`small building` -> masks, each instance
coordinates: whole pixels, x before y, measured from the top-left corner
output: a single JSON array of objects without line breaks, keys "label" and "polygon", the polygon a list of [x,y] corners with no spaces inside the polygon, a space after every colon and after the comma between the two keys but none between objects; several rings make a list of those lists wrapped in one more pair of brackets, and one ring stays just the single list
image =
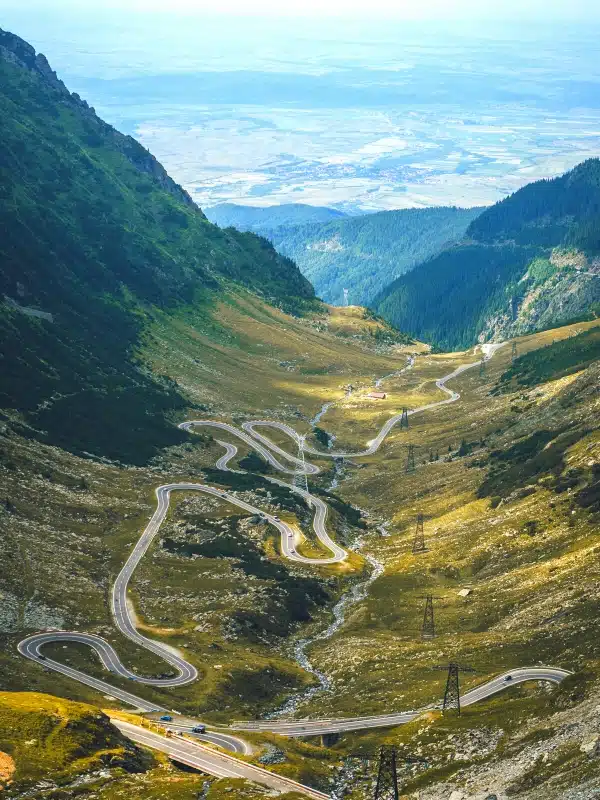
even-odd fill
[{"label": "small building", "polygon": [[385,400],[387,396],[386,393],[382,392],[370,392],[368,395],[369,398],[374,399],[381,400]]}]

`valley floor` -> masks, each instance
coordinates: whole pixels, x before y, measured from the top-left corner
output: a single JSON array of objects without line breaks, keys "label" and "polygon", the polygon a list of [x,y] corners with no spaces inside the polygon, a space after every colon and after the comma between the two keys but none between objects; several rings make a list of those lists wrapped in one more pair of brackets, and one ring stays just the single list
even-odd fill
[{"label": "valley floor", "polygon": [[[398,729],[347,734],[329,749],[266,734],[256,752],[282,752],[270,768],[324,790],[344,783],[350,753],[373,754],[382,742],[402,743],[427,758],[433,768],[407,783],[408,796],[449,797],[452,791],[532,798],[542,783],[547,797],[597,776],[596,744],[582,750],[596,724],[588,697],[595,697],[598,661],[595,609],[599,585],[596,494],[600,445],[597,427],[597,364],[526,387],[502,377],[511,367],[511,347],[505,345],[488,364],[484,374],[474,368],[451,383],[461,401],[410,418],[408,431],[395,427],[375,455],[344,461],[330,503],[330,532],[346,546],[361,539],[360,553],[344,564],[316,568],[289,564],[280,557],[278,540],[227,505],[210,498],[182,494],[175,498],[160,536],[134,576],[131,596],[141,630],[179,648],[202,673],[199,682],[170,690],[139,687],[144,696],[201,715],[214,724],[258,716],[276,708],[284,698],[314,682],[291,658],[293,641],[325,628],[333,602],[368,573],[367,555],[385,568],[333,637],[315,642],[308,652],[313,665],[331,680],[331,691],[316,692],[297,712],[310,717],[359,715],[414,708],[440,700],[445,675],[435,667],[454,659],[477,670],[462,676],[463,689],[518,666],[551,664],[577,673],[559,691],[547,695],[545,687],[516,688],[453,719],[434,713]],[[309,530],[310,513],[300,500],[258,479],[213,470],[224,448],[206,433],[167,451],[145,469],[81,459],[15,435],[8,420],[2,435],[2,459],[7,497],[0,518],[7,560],[2,582],[0,678],[4,689],[41,690],[106,706],[107,699],[18,657],[15,645],[25,633],[51,627],[97,632],[114,644],[124,662],[145,674],[157,674],[164,666],[114,633],[106,597],[113,578],[152,511],[154,486],[164,482],[199,479],[239,491],[245,499]],[[471,353],[432,355],[420,345],[380,345],[358,311],[336,312],[327,320],[297,320],[260,304],[255,298],[240,297],[200,324],[190,310],[189,326],[159,318],[144,355],[161,373],[169,371],[202,409],[191,414],[238,423],[251,418],[281,419],[312,440],[310,420],[328,402],[332,402],[317,425],[335,438],[334,449],[361,450],[392,413],[442,399],[435,379],[482,357]],[[53,644],[47,653],[101,677],[107,676],[87,649]],[[519,339],[518,355],[576,335],[593,325],[584,323]],[[424,595],[433,595],[437,638],[421,639]],[[413,368],[382,383],[385,399],[368,398],[376,378],[401,371],[412,352],[417,354]],[[334,477],[330,460],[314,459],[324,470],[308,489],[327,491]],[[426,552],[412,554],[417,514],[423,514]],[[415,446],[415,471],[407,471],[408,445]],[[366,789],[357,782],[350,797],[362,798]],[[318,544],[309,537],[306,553],[318,553]],[[290,439],[268,434],[287,450]],[[219,431],[219,440],[241,443]],[[245,468],[256,477],[257,461]],[[219,797],[217,783],[206,797]],[[240,446],[238,460],[251,454]],[[587,701],[587,716],[576,710]]]}]

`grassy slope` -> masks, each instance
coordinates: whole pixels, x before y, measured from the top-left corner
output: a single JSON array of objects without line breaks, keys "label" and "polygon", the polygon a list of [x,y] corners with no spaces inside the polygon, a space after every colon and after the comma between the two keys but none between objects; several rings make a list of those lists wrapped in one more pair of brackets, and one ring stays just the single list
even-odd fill
[{"label": "grassy slope", "polygon": [[0,750],[11,758],[15,767],[7,795],[11,796],[34,786],[42,779],[54,781],[60,785],[68,785],[79,775],[105,767],[142,773],[152,765],[152,759],[129,743],[110,722],[107,716],[95,708],[42,694],[26,692],[0,692]]},{"label": "grassy slope", "polygon": [[149,372],[135,359],[135,351],[156,312],[176,317],[182,304],[194,303],[198,316],[226,291],[222,283],[233,280],[280,304],[311,305],[315,291],[292,263],[278,255],[264,239],[234,231],[224,232],[208,222],[184,191],[169,178],[162,167],[138,142],[115,131],[57,79],[44,59],[19,38],[0,30],[0,113],[5,122],[0,160],[0,303],[0,351],[4,379],[0,388],[0,409],[30,425],[29,435],[78,453],[88,452],[143,465],[159,448],[185,438],[164,417],[181,411],[185,404],[175,384]]},{"label": "grassy slope", "polygon": [[[409,432],[394,431],[378,454],[360,462],[366,466],[348,473],[336,492],[371,511],[373,523],[386,522],[390,537],[370,536],[367,550],[384,562],[386,570],[334,639],[312,647],[314,663],[334,678],[335,692],[320,695],[300,710],[301,715],[380,713],[417,707],[440,699],[445,677],[433,667],[452,659],[474,666],[478,673],[463,676],[463,690],[501,671],[521,665],[549,663],[598,678],[599,669],[594,608],[600,580],[597,564],[597,465],[600,460],[600,440],[596,424],[598,364],[589,365],[588,340],[597,333],[596,323],[584,323],[519,339],[521,355],[549,344],[563,375],[566,345],[579,354],[580,370],[572,371],[577,358],[570,357],[570,374],[526,388],[507,384],[501,393],[489,394],[501,375],[519,373],[519,360],[510,371],[510,345],[497,353],[483,380],[475,369],[453,383],[462,395],[460,403],[412,418]],[[560,708],[527,688],[469,711],[462,723],[474,731],[503,730],[503,736],[517,740],[524,730],[541,728]],[[410,396],[470,357],[457,354],[420,358],[412,374],[386,385],[392,396],[411,406]],[[320,425],[338,436],[336,445],[364,442],[369,415],[362,414],[362,426],[356,426],[357,403],[325,416]],[[563,788],[588,775],[585,757],[578,749],[584,727],[578,726],[568,746],[574,748],[568,769],[557,762],[544,778]],[[422,724],[406,730],[343,737],[340,753],[377,745],[387,735],[405,740],[411,748],[420,744]],[[420,637],[424,593],[434,593],[438,638],[424,643]],[[438,766],[460,749],[459,743],[442,744],[444,725],[436,743],[421,744]],[[416,557],[410,551],[418,512],[424,512],[428,552]],[[553,432],[542,458],[521,444],[542,428]],[[416,444],[418,468],[414,475],[405,474],[406,444]],[[540,366],[540,381],[548,359],[532,353],[519,359],[531,377],[530,359]],[[502,761],[515,756],[492,747],[497,770],[518,776]],[[496,497],[480,496],[492,475]],[[456,456],[462,439],[472,447],[470,456]],[[466,601],[456,594],[466,585],[474,590]],[[440,452],[440,461],[428,463],[429,452]],[[445,720],[445,728],[457,736],[460,729]],[[572,718],[582,721],[584,704]],[[449,446],[454,455],[447,461]]]},{"label": "grassy slope", "polygon": [[[0,586],[6,596],[0,620],[4,632],[0,670],[5,688],[35,687],[98,702],[96,693],[38,669],[15,654],[14,646],[24,631],[52,625],[65,628],[80,627],[115,638],[107,606],[108,586],[153,509],[155,486],[168,480],[201,480],[205,468],[212,467],[223,450],[209,437],[193,437],[189,443],[166,450],[151,466],[129,469],[82,459],[53,447],[36,445],[5,428],[0,431],[1,468],[8,506],[0,505],[0,532],[6,557]],[[379,322],[364,319],[357,309],[334,310],[330,316],[304,320],[288,316],[245,292],[216,307],[212,316],[174,318],[158,314],[143,357],[171,371],[192,401],[208,403],[215,409],[207,417],[237,414],[261,417],[267,408],[301,427],[327,400],[344,397],[343,386],[355,378],[365,382],[405,364],[405,356],[382,346],[364,329],[387,331]],[[256,713],[260,704],[274,704],[274,695],[306,680],[294,664],[274,654],[270,639],[223,638],[229,620],[237,613],[251,610],[253,596],[276,587],[272,579],[250,581],[238,564],[209,557],[193,560],[174,557],[159,549],[144,562],[134,587],[135,598],[143,587],[144,604],[139,606],[139,615],[176,645],[189,644],[189,655],[206,673],[203,681],[174,694],[157,693],[165,703],[172,696],[191,707],[215,711],[232,681],[242,687],[233,694],[232,707],[221,715]],[[162,668],[152,658],[119,639],[115,641],[128,662],[150,674]],[[84,649],[60,649],[60,654],[102,675],[96,660]],[[238,512],[226,506],[215,508],[191,495],[193,507],[205,507],[207,519],[235,517]],[[337,583],[345,569],[321,570],[321,580],[336,579],[328,589],[334,597],[342,587]],[[272,668],[270,695],[263,696],[255,676]],[[256,543],[277,559],[273,541],[261,531]],[[175,529],[182,520],[177,511],[180,497],[168,521]],[[291,571],[300,578],[313,576],[313,570],[300,567]],[[304,522],[307,510],[291,505],[290,520],[298,513]],[[272,622],[278,617],[267,603],[263,610]],[[292,589],[288,579],[282,585],[286,597]],[[319,608],[309,604],[309,613],[319,616]],[[331,524],[342,525],[334,513]],[[166,605],[164,585],[170,586]]]},{"label": "grassy slope", "polygon": [[[454,656],[478,668],[475,682],[504,668],[540,660],[595,673],[595,631],[588,595],[595,585],[587,554],[594,551],[594,518],[572,496],[541,481],[535,493],[492,510],[489,499],[476,497],[495,459],[484,465],[490,451],[508,450],[515,441],[544,426],[550,429],[590,418],[595,398],[585,387],[595,375],[574,373],[538,388],[489,395],[490,388],[510,364],[510,347],[492,360],[486,384],[473,371],[457,380],[463,403],[412,420],[409,433],[395,431],[380,452],[358,470],[349,465],[338,493],[369,511],[373,522],[391,520],[389,539],[370,534],[367,548],[386,563],[386,571],[331,644],[314,647],[316,661],[336,678],[336,693],[319,696],[303,714],[353,713],[409,707],[438,698],[444,676],[426,668]],[[10,529],[8,589],[21,600],[18,628],[40,627],[44,608],[62,612],[61,626],[95,630],[112,638],[127,661],[150,674],[160,666],[113,635],[104,602],[109,581],[150,513],[153,487],[166,479],[198,478],[222,450],[208,439],[166,451],[153,469],[122,470],[81,460],[55,449],[33,449],[28,442],[11,435],[1,443],[17,511],[1,512],[5,533]],[[311,322],[288,317],[243,294],[217,310],[213,327],[192,329],[189,319],[173,370],[183,386],[195,387],[220,416],[227,409],[241,415],[257,415],[277,385],[279,401],[271,407],[301,430],[307,426],[295,413],[311,416],[326,399],[342,400],[322,419],[322,426],[338,435],[338,443],[359,447],[393,410],[439,397],[433,381],[471,355],[420,356],[414,370],[385,384],[389,397],[383,405],[364,397],[371,379],[403,366],[406,358],[365,351],[373,336],[355,340],[324,331],[327,322],[337,333],[365,327],[354,309]],[[254,714],[275,704],[277,695],[303,683],[302,675],[265,640],[223,634],[223,596],[231,612],[268,611],[258,583],[236,564],[202,557],[191,564],[156,548],[139,571],[133,593],[142,623],[166,642],[188,646],[186,653],[203,671],[199,684],[167,694],[179,706],[202,710],[215,720]],[[525,719],[540,727],[552,709],[544,699],[524,692],[468,712],[462,724],[481,730],[501,728],[516,741]],[[99,703],[97,694],[26,664],[13,653],[18,634],[4,638],[3,683],[10,688],[38,687]],[[180,535],[192,517],[203,516],[202,530],[215,532],[214,521],[232,515],[231,510],[181,496],[168,520],[168,532]],[[405,476],[406,442],[417,443],[419,463],[432,451],[456,451],[462,438],[470,443],[483,437],[488,444],[468,457],[419,466],[416,476]],[[444,597],[435,604],[440,638],[423,645],[418,636],[422,601],[417,598],[428,588]],[[322,781],[311,754],[273,739],[288,755],[288,762],[276,767],[302,779]],[[413,747],[418,740],[440,767],[446,760],[445,723],[427,739],[419,728],[394,732]],[[391,733],[346,736],[334,751],[323,751],[326,769],[357,748],[374,748]],[[598,448],[593,432],[567,450],[568,468],[582,466],[581,485]],[[415,514],[424,507],[430,551],[418,560],[409,553]],[[155,358],[174,343],[175,331],[158,319],[145,356]],[[572,335],[586,324],[520,340],[519,353]],[[82,650],[59,648],[58,656],[101,675],[95,660]],[[244,533],[272,558],[278,557],[271,541],[248,527]],[[138,779],[149,797],[156,796],[163,779],[151,772]],[[35,503],[16,489],[37,470]],[[329,570],[321,575],[334,596],[341,588],[342,573]],[[348,383],[366,387],[345,400],[342,387]],[[466,603],[455,594],[465,584],[475,591]],[[319,577],[314,569],[293,568],[298,577]],[[189,778],[176,778],[184,797]],[[270,359],[262,357],[260,344],[270,348]],[[538,521],[538,531],[531,537],[529,522]],[[159,697],[161,693],[138,687],[145,695]],[[275,692],[261,693],[267,679]],[[337,375],[321,374],[335,364]],[[79,488],[80,474],[90,488]],[[466,466],[475,459],[485,466]]]}]

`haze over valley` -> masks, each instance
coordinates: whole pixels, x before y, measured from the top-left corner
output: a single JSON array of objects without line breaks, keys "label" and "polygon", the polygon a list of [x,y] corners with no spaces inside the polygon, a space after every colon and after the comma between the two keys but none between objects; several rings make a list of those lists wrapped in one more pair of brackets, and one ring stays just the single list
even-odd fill
[{"label": "haze over valley", "polygon": [[9,8],[3,23],[18,30],[49,57],[71,89],[86,97],[105,119],[140,140],[202,207],[224,202],[258,205],[301,203],[364,211],[447,205],[487,206],[535,179],[556,176],[598,152],[600,145],[600,72],[595,31],[582,23],[545,20],[533,26],[462,19],[446,22],[308,19],[240,18],[199,17],[107,11],[98,19],[80,9],[58,17],[42,12],[34,15]]}]

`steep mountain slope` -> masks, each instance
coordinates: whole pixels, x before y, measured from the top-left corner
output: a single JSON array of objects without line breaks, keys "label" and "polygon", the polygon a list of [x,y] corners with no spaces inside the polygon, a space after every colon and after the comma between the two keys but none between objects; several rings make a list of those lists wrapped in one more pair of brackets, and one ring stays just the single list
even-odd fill
[{"label": "steep mountain slope", "polygon": [[600,160],[591,158],[560,178],[532,183],[489,209],[471,223],[463,240],[396,281],[375,298],[373,305],[386,319],[417,336],[450,348],[466,347],[476,341],[519,334],[569,320],[588,311],[600,298]]},{"label": "steep mountain slope", "polygon": [[163,416],[184,407],[185,402],[174,383],[152,375],[134,356],[155,309],[174,314],[186,303],[208,304],[233,280],[277,302],[301,304],[314,298],[313,289],[290,261],[277,255],[264,239],[232,230],[225,232],[209,223],[187,194],[169,178],[159,163],[133,139],[122,135],[101,120],[77,95],[70,94],[42,56],[11,33],[0,32],[0,113],[4,122],[0,158],[0,297],[2,304],[0,331],[2,370],[0,409],[18,411],[29,434],[71,449],[142,463],[162,445],[181,441],[183,437]]},{"label": "steep mountain slope", "polygon": [[318,295],[328,302],[340,304],[344,301],[343,289],[348,288],[350,303],[362,305],[369,304],[373,297],[397,277],[462,237],[471,221],[480,213],[482,209],[433,208],[429,209],[406,209],[344,218],[321,223],[263,229],[261,233],[271,241],[279,252],[295,260],[305,276],[312,282]]},{"label": "steep mountain slope", "polygon": [[332,208],[313,206],[302,204],[283,204],[278,206],[260,207],[246,206],[233,203],[223,203],[206,209],[205,214],[210,221],[222,228],[233,227],[241,231],[247,231],[260,234],[281,226],[294,226],[303,224],[324,222],[347,216],[342,212]]}]

